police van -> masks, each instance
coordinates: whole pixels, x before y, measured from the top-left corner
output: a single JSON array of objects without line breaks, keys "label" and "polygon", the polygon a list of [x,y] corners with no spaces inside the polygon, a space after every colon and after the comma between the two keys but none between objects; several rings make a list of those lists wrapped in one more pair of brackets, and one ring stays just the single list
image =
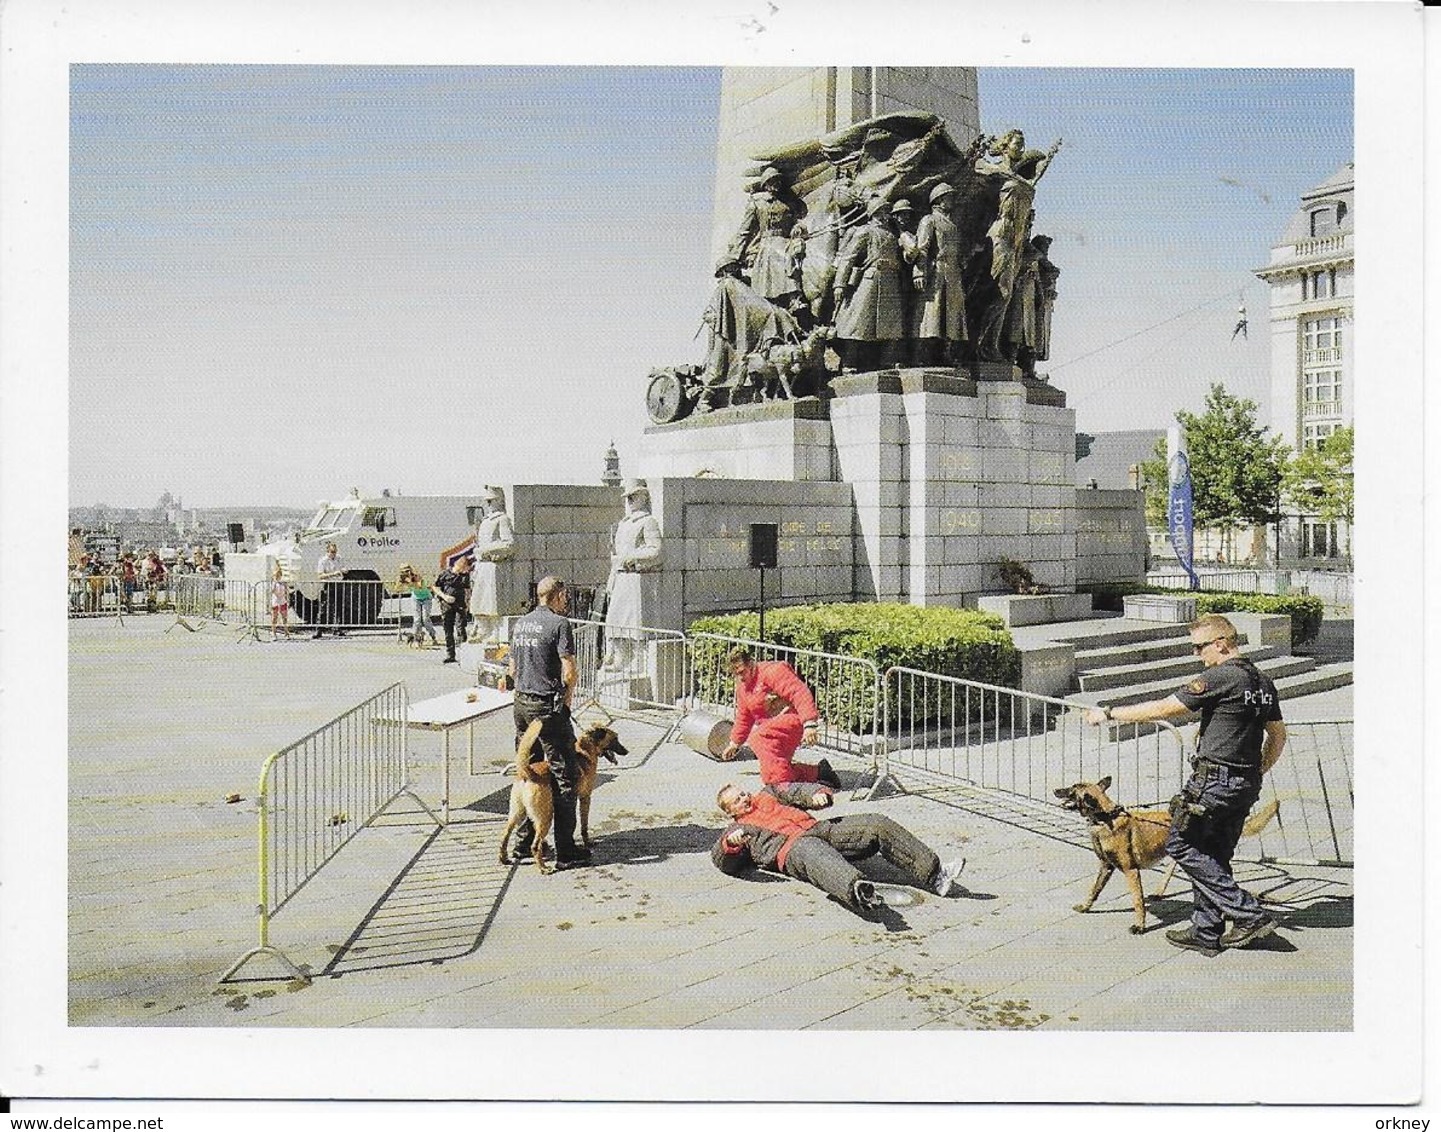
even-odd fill
[{"label": "police van", "polygon": [[313,518],[299,531],[262,544],[253,551],[225,555],[225,578],[251,582],[271,580],[275,564],[280,563],[284,579],[305,598],[316,600],[322,588],[315,570],[329,543],[334,543],[346,582],[381,582],[383,587],[372,587],[378,599],[390,597],[402,564],[410,563],[425,580],[431,580],[445,567],[473,554],[476,527],[486,510],[480,496],[362,496],[357,493],[338,501],[321,501]]}]

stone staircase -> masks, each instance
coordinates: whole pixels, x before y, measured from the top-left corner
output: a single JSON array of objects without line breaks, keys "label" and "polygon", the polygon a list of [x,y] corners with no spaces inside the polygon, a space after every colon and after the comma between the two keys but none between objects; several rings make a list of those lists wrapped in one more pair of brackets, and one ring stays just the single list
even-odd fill
[{"label": "stone staircase", "polygon": [[[1095,707],[1116,706],[1167,697],[1190,677],[1203,671],[1202,661],[1193,654],[1186,625],[1157,623],[1151,626],[1131,621],[1113,627],[1096,621],[1085,627],[1068,628],[1064,639],[1075,646],[1076,680],[1069,700]],[[1248,647],[1243,633],[1240,640],[1246,655],[1273,681],[1284,700],[1351,684],[1353,668],[1351,661],[1320,664],[1312,657],[1292,655],[1277,647]]]}]

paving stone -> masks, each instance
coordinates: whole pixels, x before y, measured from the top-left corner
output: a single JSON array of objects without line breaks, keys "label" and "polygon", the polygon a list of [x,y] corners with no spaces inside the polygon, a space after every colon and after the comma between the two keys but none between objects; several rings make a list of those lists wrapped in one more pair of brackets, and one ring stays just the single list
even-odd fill
[{"label": "paving stone", "polygon": [[[71,626],[69,1016],[72,1026],[641,1028],[776,1029],[1349,1029],[1352,1009],[1349,872],[1256,867],[1243,883],[1298,898],[1283,936],[1295,950],[1231,953],[1211,962],[1170,948],[1156,931],[1132,938],[1128,895],[1117,877],[1091,915],[1073,913],[1097,868],[1081,827],[1055,807],[977,809],[983,793],[961,788],[866,801],[846,791],[835,812],[885,811],[942,852],[967,855],[966,896],[905,908],[891,928],[862,919],[817,891],[784,878],[732,879],[713,869],[707,851],[722,825],[714,793],[727,780],[756,786],[755,763],[716,764],[675,743],[653,748],[661,732],[631,719],[616,723],[633,754],[605,776],[593,808],[596,865],[548,876],[496,861],[513,730],[504,715],[476,728],[477,776],[467,774],[464,733],[452,740],[452,830],[441,835],[409,798],[352,839],[272,920],[272,941],[315,977],[215,984],[256,938],[254,790],[263,758],[397,679],[418,699],[463,686],[466,675],[377,634],[267,648],[238,643],[226,628],[167,634],[160,619]],[[416,733],[411,744],[415,789],[433,806],[440,795],[439,739]],[[1184,917],[1189,893],[1176,880],[1154,919]],[[847,778],[866,763],[830,753]],[[865,867],[881,879],[898,876],[879,862]],[[138,682],[147,697],[119,694]]]}]

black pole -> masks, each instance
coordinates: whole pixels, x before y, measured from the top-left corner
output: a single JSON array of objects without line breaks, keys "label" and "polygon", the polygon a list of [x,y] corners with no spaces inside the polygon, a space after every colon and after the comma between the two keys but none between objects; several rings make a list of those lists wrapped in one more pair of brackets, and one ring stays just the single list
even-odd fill
[{"label": "black pole", "polygon": [[765,638],[764,627],[765,604],[764,589],[764,567],[759,567],[760,583],[759,624],[758,639],[763,643]]}]

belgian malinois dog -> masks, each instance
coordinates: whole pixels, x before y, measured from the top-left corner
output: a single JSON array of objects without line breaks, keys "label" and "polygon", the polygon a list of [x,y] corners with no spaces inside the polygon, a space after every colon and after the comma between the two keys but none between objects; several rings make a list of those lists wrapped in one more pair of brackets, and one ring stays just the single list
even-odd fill
[{"label": "belgian malinois dog", "polygon": [[[553,825],[554,813],[549,763],[543,760],[532,762],[531,757],[542,728],[542,720],[531,722],[518,745],[514,773],[517,780],[511,789],[509,818],[500,840],[500,864],[510,864],[509,841],[524,816],[529,818],[534,828],[532,853],[537,869],[543,874],[553,871],[543,860],[543,842]],[[595,725],[584,730],[576,740],[575,748],[579,765],[577,793],[582,843],[590,847],[589,824],[590,798],[596,784],[598,760],[603,757],[615,764],[618,756],[629,753],[613,730],[602,725]]]},{"label": "belgian malinois dog", "polygon": [[[1168,810],[1128,810],[1113,803],[1106,793],[1112,779],[1108,776],[1093,784],[1083,782],[1053,791],[1065,809],[1077,811],[1087,820],[1094,852],[1102,864],[1086,901],[1073,907],[1075,911],[1088,913],[1116,868],[1121,868],[1129,887],[1135,918],[1129,932],[1139,935],[1145,931],[1145,901],[1140,870],[1155,864],[1165,856],[1165,843],[1171,826],[1171,816]],[[1261,831],[1277,813],[1280,804],[1273,800],[1258,808],[1247,820],[1243,828],[1243,836],[1253,836]],[[1161,887],[1163,892],[1170,879],[1169,872]]]}]

